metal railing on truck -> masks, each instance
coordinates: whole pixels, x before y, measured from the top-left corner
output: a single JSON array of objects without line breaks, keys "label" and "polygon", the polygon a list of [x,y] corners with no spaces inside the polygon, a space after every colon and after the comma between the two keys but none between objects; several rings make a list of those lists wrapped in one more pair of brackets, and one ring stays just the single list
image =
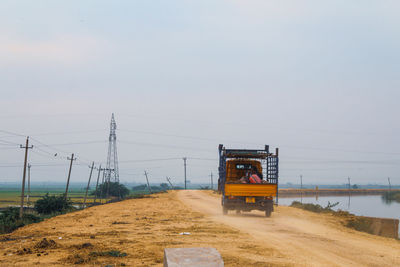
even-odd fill
[{"label": "metal railing on truck", "polygon": [[264,150],[257,150],[235,149],[226,149],[221,143],[219,146],[219,171],[218,190],[224,194],[224,187],[222,186],[226,181],[226,165],[227,159],[235,159],[260,160],[262,166],[263,172],[263,176],[264,180],[268,182],[268,184],[278,184],[279,174],[279,150],[280,149],[276,148],[275,154],[269,152],[269,146],[266,144]]}]

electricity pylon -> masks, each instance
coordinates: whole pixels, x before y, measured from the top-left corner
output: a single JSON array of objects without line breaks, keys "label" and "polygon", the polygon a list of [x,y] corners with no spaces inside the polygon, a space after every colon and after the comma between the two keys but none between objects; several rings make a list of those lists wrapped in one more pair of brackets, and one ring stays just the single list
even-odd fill
[{"label": "electricity pylon", "polygon": [[105,182],[109,182],[112,181],[120,183],[119,182],[119,178],[118,161],[117,153],[116,132],[116,123],[114,118],[114,114],[112,114],[112,116],[110,126],[109,145],[108,150],[107,163],[105,171]]}]

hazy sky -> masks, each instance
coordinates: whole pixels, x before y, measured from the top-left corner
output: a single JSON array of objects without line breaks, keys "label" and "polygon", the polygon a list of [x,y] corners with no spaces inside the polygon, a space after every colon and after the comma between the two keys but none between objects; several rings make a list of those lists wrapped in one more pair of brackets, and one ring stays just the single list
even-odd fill
[{"label": "hazy sky", "polygon": [[[144,182],[143,170],[148,170],[152,182],[162,182],[169,175],[175,183],[183,180],[183,156],[188,157],[188,178],[193,182],[207,182],[210,171],[217,175],[217,145],[222,143],[229,147],[245,148],[280,147],[280,182],[298,183],[301,173],[305,183],[345,183],[350,175],[353,184],[386,183],[389,176],[393,183],[400,184],[400,105],[400,28],[400,1],[214,1],[0,1],[0,130],[32,136],[34,148],[29,154],[33,181],[65,181],[68,167],[67,155],[73,151],[78,158],[72,172],[72,182],[86,181],[89,171],[88,164],[93,160],[97,164],[106,162],[110,113],[115,113],[118,129],[117,134],[121,181]],[[0,131],[0,182],[21,181],[24,151],[18,145],[24,143],[24,137]]]}]

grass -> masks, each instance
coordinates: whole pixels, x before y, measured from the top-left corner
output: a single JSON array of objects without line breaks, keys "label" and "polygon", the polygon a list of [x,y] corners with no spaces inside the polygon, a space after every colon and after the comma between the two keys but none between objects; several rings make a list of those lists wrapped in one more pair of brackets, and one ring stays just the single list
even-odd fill
[{"label": "grass", "polygon": [[366,232],[372,234],[373,234],[371,227],[372,223],[372,221],[367,218],[359,217],[353,217],[346,222],[345,226],[354,229],[358,231]]},{"label": "grass", "polygon": [[[331,204],[329,201],[327,207],[323,207],[317,204],[306,203],[304,204],[300,202],[296,201],[293,201],[291,205],[291,207],[301,208],[302,209],[317,213],[325,212],[326,213],[338,213],[332,209],[334,207],[338,205],[339,203],[339,202]],[[340,211],[340,213],[343,213],[343,211]]]},{"label": "grass", "polygon": [[[0,208],[12,206],[20,205],[21,195],[21,190],[0,190]],[[30,197],[31,206],[36,201],[41,198],[47,193],[51,195],[60,195],[66,192],[62,189],[50,189],[48,190],[31,190]],[[83,204],[84,200],[85,192],[84,190],[72,190],[68,192],[68,198],[72,198],[71,199],[75,205]],[[88,193],[88,196],[86,202],[89,203],[94,203],[94,197]],[[106,202],[111,199],[103,199],[102,202]],[[25,206],[27,203],[27,198],[25,197]],[[97,198],[97,202],[101,202],[99,198]],[[25,196],[26,196],[28,192],[25,190]]]},{"label": "grass", "polygon": [[88,255],[95,257],[100,256],[104,256],[119,257],[123,257],[127,256],[127,253],[121,252],[118,250],[110,250],[111,251],[94,252],[96,251],[90,252],[90,254]]}]

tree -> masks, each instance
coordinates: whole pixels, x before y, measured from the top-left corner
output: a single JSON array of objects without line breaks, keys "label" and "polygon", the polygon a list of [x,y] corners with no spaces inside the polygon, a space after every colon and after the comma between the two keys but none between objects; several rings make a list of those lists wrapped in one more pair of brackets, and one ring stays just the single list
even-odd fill
[{"label": "tree", "polygon": [[146,184],[141,184],[143,185],[140,185],[132,187],[132,190],[135,191],[141,191],[146,190],[148,189]]},{"label": "tree", "polygon": [[169,187],[170,186],[166,183],[161,183],[160,186],[162,190],[167,190]]},{"label": "tree", "polygon": [[125,198],[129,193],[130,192],[128,188],[122,184],[118,182],[106,182],[104,183],[99,185],[98,189],[93,192],[97,197],[106,197],[107,195],[120,198]]},{"label": "tree", "polygon": [[70,199],[66,199],[64,194],[59,196],[55,196],[55,195],[51,196],[50,197],[48,193],[40,199],[35,202],[34,208],[38,213],[43,214],[49,214],[57,212],[62,212],[73,208],[72,203]]}]

